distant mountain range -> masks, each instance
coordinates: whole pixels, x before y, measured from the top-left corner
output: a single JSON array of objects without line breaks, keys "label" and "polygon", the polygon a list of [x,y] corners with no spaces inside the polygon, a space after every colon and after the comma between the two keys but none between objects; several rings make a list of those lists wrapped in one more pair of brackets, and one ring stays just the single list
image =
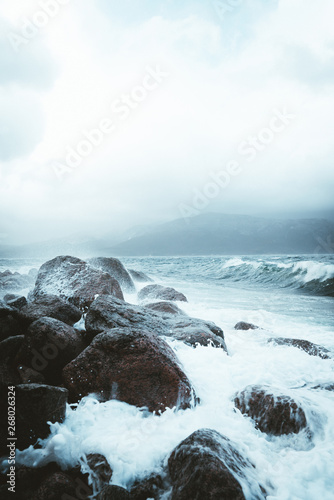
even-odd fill
[{"label": "distant mountain range", "polygon": [[228,215],[216,213],[208,213],[185,219],[179,219],[156,226],[142,226],[126,232],[121,236],[114,237],[109,235],[101,239],[94,239],[87,237],[68,239],[55,240],[37,244],[7,247],[0,247],[0,257],[42,257],[48,258],[61,254],[69,254],[83,257],[99,255],[110,256],[178,255],[251,254],[284,254],[327,253],[334,252],[334,224],[324,219],[271,219],[237,215]]}]

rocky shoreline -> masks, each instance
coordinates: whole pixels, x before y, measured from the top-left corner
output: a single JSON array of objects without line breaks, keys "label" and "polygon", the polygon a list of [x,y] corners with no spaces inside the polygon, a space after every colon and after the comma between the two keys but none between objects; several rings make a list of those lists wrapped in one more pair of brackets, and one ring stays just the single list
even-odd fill
[{"label": "rocky shoreline", "polygon": [[[223,331],[212,322],[190,317],[181,309],[188,297],[173,288],[153,283],[151,278],[139,271],[126,269],[118,259],[101,257],[84,261],[75,257],[60,256],[43,264],[38,272],[27,275],[7,272],[0,274],[0,289],[10,291],[0,302],[0,386],[1,408],[7,408],[8,386],[16,389],[16,448],[22,450],[30,446],[39,446],[37,440],[46,438],[51,430],[46,422],[62,422],[65,418],[67,403],[76,404],[85,396],[94,393],[101,402],[115,399],[160,415],[169,407],[181,411],[201,404],[173,349],[166,343],[166,338],[173,338],[192,347],[211,345],[228,353]],[[199,429],[178,445],[166,459],[162,474],[152,474],[138,483],[134,483],[129,491],[112,484],[112,471],[105,457],[95,453],[85,457],[89,473],[78,467],[64,471],[54,461],[42,467],[16,466],[16,497],[25,500],[80,498],[141,500],[167,498],[174,500],[266,498],[270,485],[256,484],[256,469],[246,456],[242,457],[231,440],[212,429]],[[234,395],[235,410],[250,418],[257,429],[266,435],[277,436],[308,431],[307,417],[300,403],[270,387],[250,386]],[[274,338],[267,340],[273,344],[292,346],[325,359],[331,354],[322,347],[304,340]],[[0,485],[0,498],[12,498],[8,488],[7,442],[3,440],[0,451],[4,467]],[[139,306],[124,301],[124,293],[136,293],[136,283],[142,287],[138,293]],[[8,428],[7,414],[1,411],[0,434],[6,437]],[[258,326],[241,322],[235,326],[236,330],[257,330]],[[27,287],[32,287],[27,298],[11,292]],[[251,485],[246,482],[251,475],[254,479]]]}]

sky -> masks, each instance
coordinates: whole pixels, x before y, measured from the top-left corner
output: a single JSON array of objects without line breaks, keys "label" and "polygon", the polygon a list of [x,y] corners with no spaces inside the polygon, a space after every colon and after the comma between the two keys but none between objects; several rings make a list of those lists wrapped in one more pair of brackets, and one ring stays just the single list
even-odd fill
[{"label": "sky", "polygon": [[79,234],[97,237],[137,226],[155,224],[182,217],[215,211],[269,217],[334,217],[333,119],[334,113],[334,0],[126,0],[0,0],[0,244],[20,244]]}]

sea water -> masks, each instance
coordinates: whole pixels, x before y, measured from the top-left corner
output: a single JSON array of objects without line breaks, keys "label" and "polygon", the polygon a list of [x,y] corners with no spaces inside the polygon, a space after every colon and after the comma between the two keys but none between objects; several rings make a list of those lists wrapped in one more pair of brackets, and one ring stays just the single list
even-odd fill
[{"label": "sea water", "polygon": [[[269,500],[329,500],[334,498],[334,392],[314,387],[334,381],[334,256],[309,256],[151,257],[121,259],[127,267],[146,272],[158,283],[175,287],[187,296],[189,302],[177,304],[189,315],[213,321],[224,330],[228,355],[221,349],[199,346],[195,349],[172,339],[166,339],[175,352],[201,401],[200,405],[184,411],[169,409],[159,416],[118,401],[99,403],[93,395],[83,399],[77,408],[68,406],[66,420],[61,424],[52,424],[50,437],[41,442],[42,449],[29,448],[18,453],[19,461],[32,465],[41,465],[55,459],[62,467],[75,466],[79,461],[85,468],[85,454],[100,453],[106,457],[113,471],[112,483],[126,487],[153,472],[160,472],[173,448],[194,431],[203,427],[214,429],[231,439],[240,453],[255,465],[255,469],[245,469],[246,478],[239,477],[247,499],[257,498],[259,482],[266,488]],[[308,430],[286,436],[270,437],[256,429],[253,421],[236,410],[233,403],[235,394],[250,385],[269,385],[274,393],[292,396],[302,407],[308,420]],[[309,340],[330,350],[333,359],[314,357],[294,347],[276,346],[266,341],[274,336]],[[26,271],[42,263],[35,261],[1,260],[0,270]],[[236,331],[233,326],[240,321],[252,322],[261,328],[256,330]],[[125,295],[128,302],[137,303],[136,295]]]}]

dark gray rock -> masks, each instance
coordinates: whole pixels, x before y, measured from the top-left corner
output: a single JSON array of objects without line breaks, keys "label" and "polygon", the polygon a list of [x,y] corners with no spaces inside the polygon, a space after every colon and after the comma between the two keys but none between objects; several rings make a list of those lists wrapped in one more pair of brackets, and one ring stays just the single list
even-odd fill
[{"label": "dark gray rock", "polygon": [[82,309],[87,308],[93,301],[97,295],[112,295],[123,300],[123,295],[119,283],[107,273],[101,271],[90,266],[85,262],[80,259],[69,256],[60,256],[43,264],[39,270],[32,296],[33,298],[37,299],[44,295],[57,295]]},{"label": "dark gray rock", "polygon": [[255,325],[250,323],[244,322],[240,321],[242,322],[238,322],[234,327],[234,329],[239,330],[252,330],[259,329],[259,327]]},{"label": "dark gray rock", "polygon": [[0,318],[6,317],[12,313],[13,311],[13,309],[7,304],[4,301],[0,299]]},{"label": "dark gray rock", "polygon": [[[244,500],[245,498],[239,479],[247,480],[255,477],[254,466],[238,452],[234,444],[226,437],[214,430],[208,429],[200,429],[193,433],[176,447],[169,458],[168,465],[173,488],[170,496],[171,500],[220,500],[225,499]],[[252,500],[264,498],[263,488],[255,482],[249,485]]]},{"label": "dark gray rock", "polygon": [[317,356],[323,359],[330,359],[330,351],[323,347],[306,340],[286,338],[271,338],[267,340],[270,343],[281,346],[283,345],[294,347],[304,351],[308,354],[312,356]]},{"label": "dark gray rock", "polygon": [[17,311],[13,310],[10,314],[4,317],[0,318],[0,342],[8,338],[13,336],[24,335],[26,332],[26,328],[20,321],[17,316]]},{"label": "dark gray rock", "polygon": [[97,335],[89,346],[74,360],[63,369],[63,380],[70,393],[70,400],[74,402],[91,393],[98,394],[101,400],[117,399],[138,407],[146,407],[152,412],[163,411],[168,407],[189,408],[194,398],[194,393],[187,377],[183,372],[173,351],[164,340],[149,332],[134,327],[131,329],[123,328],[111,330]]},{"label": "dark gray rock", "polygon": [[149,304],[146,304],[144,307],[153,311],[158,312],[165,314],[180,315],[186,316],[186,312],[185,314],[177,305],[170,302],[163,301],[161,302],[157,302]]},{"label": "dark gray rock", "polygon": [[15,390],[16,394],[16,431],[17,441],[16,445],[17,449],[22,450],[26,448],[31,444],[35,444],[38,438],[45,438],[50,434],[50,429],[47,423],[49,421],[53,423],[63,421],[65,417],[67,398],[68,400],[68,391],[64,388],[35,384],[23,384],[16,386]]},{"label": "dark gray rock", "polygon": [[100,454],[95,453],[93,454],[87,454],[87,464],[90,468],[94,483],[98,490],[102,489],[104,485],[109,483],[112,477],[113,472],[107,460],[104,456]]},{"label": "dark gray rock", "polygon": [[150,498],[153,499],[160,499],[164,491],[165,487],[164,481],[161,475],[157,474],[153,474],[139,481],[135,481],[135,482],[131,488],[130,493],[131,500],[146,500]]},{"label": "dark gray rock", "polygon": [[297,433],[307,426],[306,416],[302,408],[291,398],[282,394],[277,395],[273,394],[271,387],[249,386],[237,394],[234,400],[235,406],[244,414],[252,418],[255,423],[257,428],[262,432],[278,436],[293,433]]},{"label": "dark gray rock", "polygon": [[6,387],[9,385],[15,385],[21,383],[21,379],[18,372],[16,367],[15,358],[17,354],[21,347],[24,340],[24,336],[13,336],[15,337],[10,337],[0,342],[0,387]]},{"label": "dark gray rock", "polygon": [[129,492],[123,488],[119,486],[111,485],[107,485],[105,486],[104,486],[101,492],[97,495],[96,500],[131,500],[131,498]]},{"label": "dark gray rock", "polygon": [[162,336],[168,336],[194,346],[198,343],[205,346],[211,343],[217,347],[221,347],[227,351],[224,339],[223,331],[213,323],[181,315],[175,316],[168,313],[158,313],[140,306],[134,306],[110,296],[100,296],[91,305],[87,313],[86,320],[86,329],[89,340],[102,331],[114,328],[130,328],[137,327],[152,331],[157,335]]},{"label": "dark gray rock", "polygon": [[187,299],[184,294],[178,291],[171,287],[167,287],[160,285],[155,284],[153,285],[148,285],[140,290],[138,294],[138,299],[141,300],[154,299],[172,301],[180,301],[187,302]]},{"label": "dark gray rock", "polygon": [[12,294],[7,294],[4,298],[4,300],[8,306],[15,309],[19,309],[19,310],[27,304],[27,300],[25,296],[23,296]]},{"label": "dark gray rock", "polygon": [[32,369],[36,372],[43,374],[47,383],[53,385],[62,384],[61,376],[63,367],[80,354],[86,346],[82,336],[78,331],[66,324],[53,318],[44,317],[31,324],[28,330],[21,347],[17,355],[17,364],[25,366]]},{"label": "dark gray rock", "polygon": [[139,282],[153,282],[153,281],[149,276],[144,273],[143,272],[130,269],[128,270],[134,281]]},{"label": "dark gray rock", "polygon": [[71,326],[78,322],[81,319],[82,313],[79,308],[55,295],[44,295],[28,303],[20,309],[18,316],[21,322],[25,325],[29,325],[33,322],[43,317],[48,317],[56,319],[65,323]]},{"label": "dark gray rock", "polygon": [[129,273],[119,259],[107,257],[100,257],[96,258],[88,259],[88,263],[94,267],[103,271],[107,273],[115,279],[117,280],[121,287],[124,292],[134,293],[136,290],[132,279]]}]

